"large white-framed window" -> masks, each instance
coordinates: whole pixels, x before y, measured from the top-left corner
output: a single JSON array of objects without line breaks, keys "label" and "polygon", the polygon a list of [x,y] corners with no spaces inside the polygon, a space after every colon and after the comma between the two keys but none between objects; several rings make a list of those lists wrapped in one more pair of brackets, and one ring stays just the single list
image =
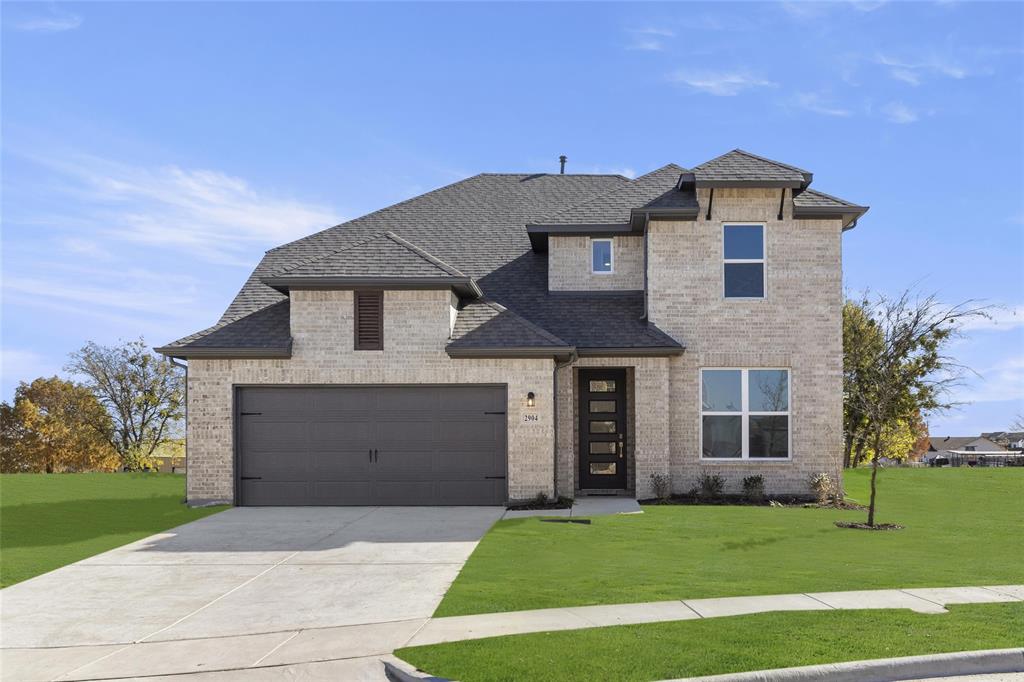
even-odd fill
[{"label": "large white-framed window", "polygon": [[725,298],[752,299],[765,299],[767,282],[766,271],[765,244],[765,225],[760,223],[724,223],[722,241],[723,247],[723,293]]},{"label": "large white-framed window", "polygon": [[591,240],[591,270],[592,274],[612,274],[614,271],[614,243],[612,238],[595,238]]},{"label": "large white-framed window", "polygon": [[700,390],[701,410],[700,424],[701,458],[707,460],[787,460],[791,458],[790,387],[790,370],[786,368],[705,368],[700,370],[701,386]]}]

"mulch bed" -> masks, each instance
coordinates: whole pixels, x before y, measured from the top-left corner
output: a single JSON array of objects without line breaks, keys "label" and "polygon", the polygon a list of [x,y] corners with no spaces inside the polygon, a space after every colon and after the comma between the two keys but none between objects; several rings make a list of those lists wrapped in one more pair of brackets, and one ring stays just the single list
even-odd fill
[{"label": "mulch bed", "polygon": [[899,530],[905,528],[901,524],[889,523],[875,524],[874,526],[870,526],[866,523],[843,521],[836,521],[835,524],[837,527],[855,529],[877,531],[884,531]]},{"label": "mulch bed", "polygon": [[535,500],[507,505],[507,510],[512,511],[554,510],[559,509],[570,509],[573,505],[573,500],[569,498],[561,497],[556,500],[546,501],[542,502]]},{"label": "mulch bed", "polygon": [[[813,507],[836,508],[836,505],[822,505],[808,502],[809,497],[794,497],[754,499],[738,495],[723,495],[715,497],[705,497],[697,495],[674,495],[666,499],[655,498],[651,499],[639,500],[639,504],[656,506],[665,505],[720,506],[770,506],[793,507]],[[843,506],[838,508],[860,508]]]}]

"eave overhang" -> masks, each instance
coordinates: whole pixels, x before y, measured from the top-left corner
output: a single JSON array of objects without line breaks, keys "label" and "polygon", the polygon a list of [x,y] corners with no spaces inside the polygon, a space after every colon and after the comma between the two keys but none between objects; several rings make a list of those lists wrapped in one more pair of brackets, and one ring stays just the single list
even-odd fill
[{"label": "eave overhang", "polygon": [[245,348],[239,347],[213,347],[167,346],[154,348],[155,352],[170,358],[190,359],[188,358],[207,359],[273,359],[290,358],[292,354],[292,345],[290,341],[287,346],[277,347]]},{"label": "eave overhang", "polygon": [[794,180],[698,180],[694,183],[697,188],[782,188],[805,189],[810,184],[809,180],[800,181]]},{"label": "eave overhang", "polygon": [[452,289],[463,298],[479,298],[483,293],[473,278],[467,277],[303,277],[272,276],[260,280],[265,284],[285,294],[292,289],[358,289],[367,288],[395,290],[400,289]]},{"label": "eave overhang", "polygon": [[870,207],[851,205],[842,207],[822,206],[793,206],[793,219],[838,219],[843,221],[843,231],[853,229],[860,217],[868,211]]},{"label": "eave overhang", "polygon": [[483,359],[512,358],[528,359],[533,358],[558,358],[570,356],[575,349],[571,346],[539,347],[457,347],[447,346],[446,351],[450,358]]},{"label": "eave overhang", "polygon": [[638,232],[631,223],[625,223],[583,224],[573,223],[571,224],[527,224],[526,227],[533,251],[539,253],[546,252],[548,248],[548,235],[577,236],[586,236],[603,237],[629,234]]},{"label": "eave overhang", "polygon": [[654,346],[650,347],[593,347],[576,349],[579,356],[600,357],[629,357],[674,356],[681,355],[686,351],[684,346]]}]

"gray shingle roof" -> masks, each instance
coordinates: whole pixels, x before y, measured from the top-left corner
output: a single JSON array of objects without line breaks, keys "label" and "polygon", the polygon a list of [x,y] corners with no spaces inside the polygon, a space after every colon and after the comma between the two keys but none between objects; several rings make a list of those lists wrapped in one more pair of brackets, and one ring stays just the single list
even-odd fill
[{"label": "gray shingle roof", "polygon": [[1003,447],[988,440],[987,438],[979,436],[961,437],[929,437],[930,451],[944,451],[961,450],[965,447],[972,444],[980,445],[984,450],[1003,450]]},{"label": "gray shingle roof", "polygon": [[793,201],[795,207],[821,207],[825,208],[834,207],[838,209],[854,209],[862,207],[847,201],[809,188],[799,192],[794,192]]},{"label": "gray shingle roof", "polygon": [[810,182],[812,176],[808,171],[752,154],[743,150],[736,149],[697,166],[693,171],[698,184],[720,182],[779,182],[803,185]]},{"label": "gray shingle roof", "polygon": [[462,307],[458,312],[448,349],[459,349],[542,348],[557,348],[570,346],[565,341],[542,329],[501,305],[490,301],[471,302]]},{"label": "gray shingle roof", "polygon": [[694,191],[677,191],[676,187],[680,174],[687,171],[676,164],[669,164],[636,179],[621,187],[550,215],[538,222],[546,224],[621,224],[630,222],[632,210],[655,204],[661,207],[698,207]]},{"label": "gray shingle roof", "polygon": [[221,321],[214,326],[168,344],[165,348],[180,347],[186,346],[195,349],[232,348],[270,349],[285,349],[291,346],[289,299],[285,299],[235,319]]},{"label": "gray shingle roof", "polygon": [[390,231],[386,231],[356,243],[320,256],[314,256],[278,270],[269,276],[274,278],[303,277],[319,277],[323,276],[363,278],[367,277],[418,278],[438,278],[466,277],[466,275]]}]

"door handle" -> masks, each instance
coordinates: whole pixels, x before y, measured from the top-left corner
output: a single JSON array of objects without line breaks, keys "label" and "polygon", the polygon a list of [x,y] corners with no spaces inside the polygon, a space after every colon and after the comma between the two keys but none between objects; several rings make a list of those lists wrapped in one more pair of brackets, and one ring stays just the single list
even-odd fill
[{"label": "door handle", "polygon": [[618,434],[618,451],[619,457],[621,460],[624,456],[624,440],[622,434]]},{"label": "door handle", "polygon": [[372,448],[368,450],[368,462],[372,463],[373,459],[373,452]]},{"label": "door handle", "polygon": [[374,454],[374,460],[375,464],[378,460],[379,462],[379,451],[376,449],[375,448],[373,452]]}]

